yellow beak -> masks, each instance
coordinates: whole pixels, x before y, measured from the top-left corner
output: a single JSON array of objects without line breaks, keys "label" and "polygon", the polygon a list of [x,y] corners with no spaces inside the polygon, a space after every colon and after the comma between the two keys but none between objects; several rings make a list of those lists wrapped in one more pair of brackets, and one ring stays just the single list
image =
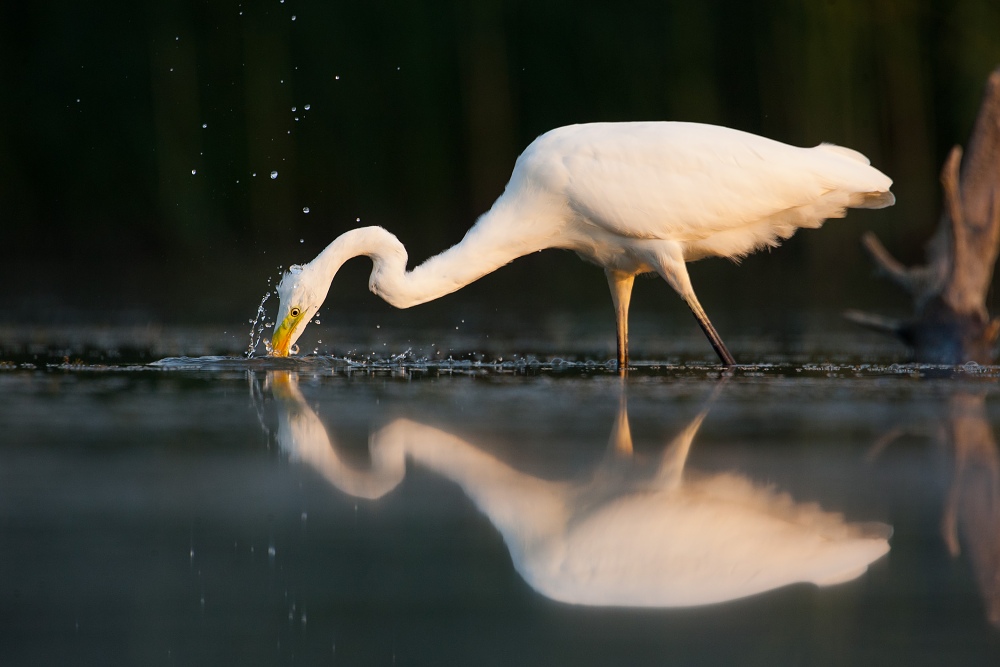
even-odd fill
[{"label": "yellow beak", "polygon": [[292,338],[292,334],[302,318],[301,314],[297,317],[287,316],[276,329],[272,337],[270,355],[276,357],[288,357]]}]

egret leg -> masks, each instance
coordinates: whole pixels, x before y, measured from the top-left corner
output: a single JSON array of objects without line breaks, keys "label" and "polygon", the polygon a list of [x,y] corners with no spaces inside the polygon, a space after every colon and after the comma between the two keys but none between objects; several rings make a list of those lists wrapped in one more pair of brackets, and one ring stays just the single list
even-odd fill
[{"label": "egret leg", "polygon": [[692,292],[690,298],[684,297],[687,303],[703,331],[722,362],[726,366],[731,366],[736,365],[736,361],[725,345],[717,331],[708,318],[704,310]]},{"label": "egret leg", "polygon": [[619,371],[625,372],[628,365],[628,312],[634,280],[634,274],[606,269],[606,274],[608,281],[615,311],[617,335],[617,360]]},{"label": "egret leg", "polygon": [[661,251],[657,254],[658,272],[675,290],[688,305],[704,333],[725,367],[736,365],[736,361],[723,342],[720,336],[700,304],[693,290],[680,247],[675,244],[671,243],[661,247]]}]

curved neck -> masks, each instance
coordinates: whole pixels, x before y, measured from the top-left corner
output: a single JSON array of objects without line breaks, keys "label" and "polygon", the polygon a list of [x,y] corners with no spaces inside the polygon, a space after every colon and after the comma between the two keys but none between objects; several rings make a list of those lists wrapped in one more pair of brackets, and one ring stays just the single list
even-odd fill
[{"label": "curved neck", "polygon": [[373,268],[369,282],[370,290],[397,308],[406,308],[436,299],[459,289],[517,258],[546,246],[530,240],[499,220],[495,208],[482,217],[467,233],[461,242],[424,262],[410,271],[406,270],[407,254],[403,245],[396,237],[381,227],[359,228],[343,233],[311,262],[331,279],[348,259],[363,255],[372,258]]},{"label": "curved neck", "polygon": [[374,226],[350,230],[339,236],[316,257],[310,264],[331,281],[344,263],[352,258],[360,256],[368,256],[373,261],[373,270],[369,286],[375,291],[376,276],[385,273],[399,273],[404,274],[407,261],[407,254],[405,248],[397,238],[383,228]]}]

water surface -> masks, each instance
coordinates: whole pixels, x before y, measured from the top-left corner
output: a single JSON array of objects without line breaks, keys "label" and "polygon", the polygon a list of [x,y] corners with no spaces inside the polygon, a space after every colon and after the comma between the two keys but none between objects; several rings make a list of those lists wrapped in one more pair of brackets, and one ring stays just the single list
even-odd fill
[{"label": "water surface", "polygon": [[393,355],[375,361],[327,357],[249,361],[224,355],[94,363],[21,353],[0,370],[4,438],[0,451],[2,664],[878,664],[995,664],[1000,652],[1000,593],[997,586],[1000,477],[994,431],[998,418],[995,368],[938,369],[882,362],[848,363],[786,358],[721,374],[717,366],[697,360],[644,362],[624,382],[596,355],[590,361],[537,357],[448,361]]}]

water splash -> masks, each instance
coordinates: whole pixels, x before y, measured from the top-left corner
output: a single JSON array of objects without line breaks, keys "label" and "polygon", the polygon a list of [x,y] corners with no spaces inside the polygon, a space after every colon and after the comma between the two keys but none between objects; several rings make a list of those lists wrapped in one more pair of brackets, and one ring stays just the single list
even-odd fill
[{"label": "water splash", "polygon": [[[269,289],[263,297],[258,307],[255,318],[251,322],[251,329],[249,335],[250,341],[247,349],[244,356],[248,359],[253,358],[262,338],[262,333],[269,325],[266,312],[264,305],[273,293]],[[264,346],[269,355],[271,351],[270,346],[270,341],[264,338]]]}]

